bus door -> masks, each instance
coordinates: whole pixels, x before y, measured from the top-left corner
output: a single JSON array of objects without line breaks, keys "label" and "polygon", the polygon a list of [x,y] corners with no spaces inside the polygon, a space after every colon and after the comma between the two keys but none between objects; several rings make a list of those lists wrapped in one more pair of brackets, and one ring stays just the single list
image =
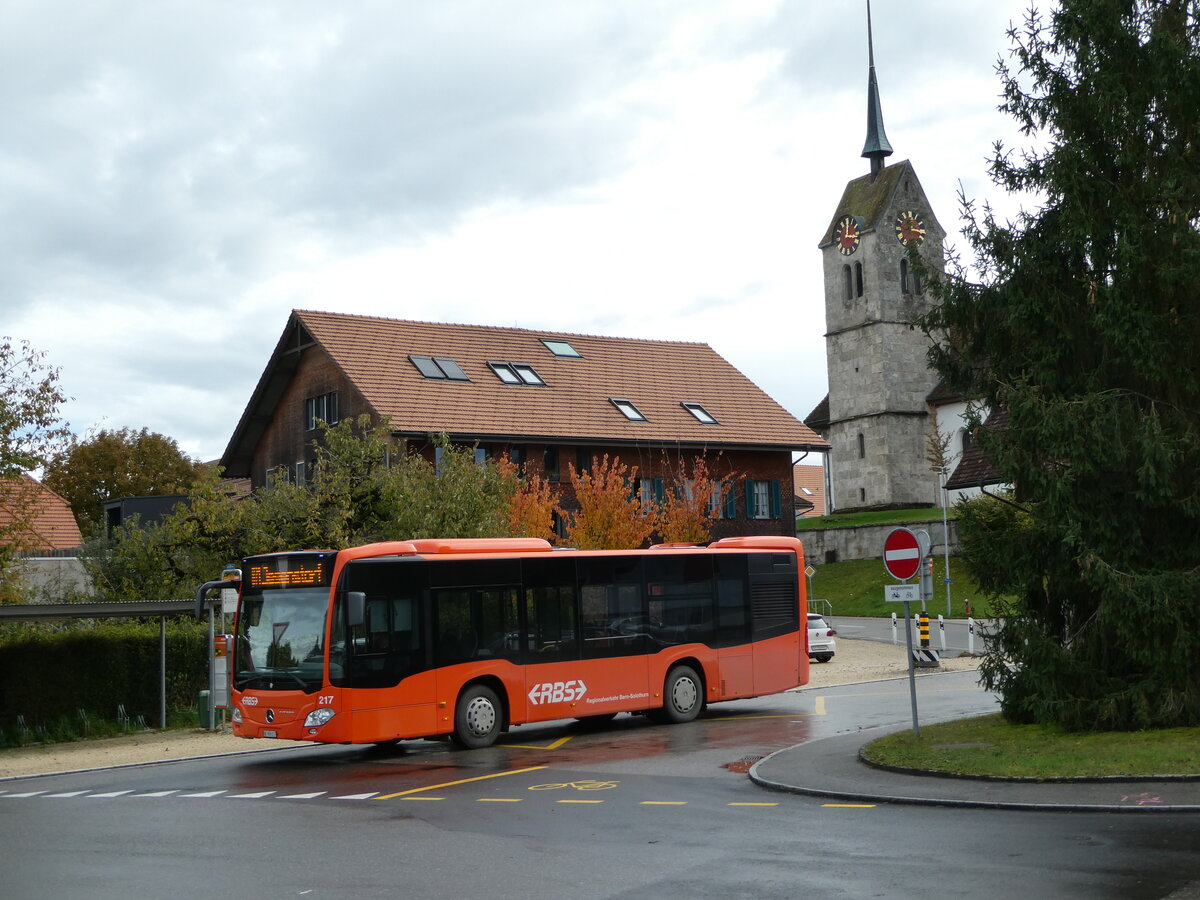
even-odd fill
[{"label": "bus door", "polygon": [[494,678],[500,681],[510,704],[517,704],[525,692],[524,670],[521,664],[522,636],[519,609],[520,589],[515,585],[481,585],[477,586],[451,586],[432,588],[430,594],[433,619],[433,647],[438,697],[453,704],[465,683],[477,678]]},{"label": "bus door", "polygon": [[369,559],[355,561],[346,567],[346,588],[365,594],[363,622],[349,629],[349,640],[344,639],[345,623],[341,609],[335,609],[330,654],[330,682],[335,686],[346,686],[344,708],[352,718],[353,741],[362,742],[431,735],[437,731],[436,680],[430,669],[426,622],[420,574],[412,563]]}]

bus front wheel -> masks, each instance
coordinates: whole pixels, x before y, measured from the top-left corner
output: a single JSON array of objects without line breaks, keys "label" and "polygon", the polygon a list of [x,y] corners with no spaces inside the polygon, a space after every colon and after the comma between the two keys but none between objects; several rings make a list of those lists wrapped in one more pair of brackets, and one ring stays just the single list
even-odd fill
[{"label": "bus front wheel", "polygon": [[456,744],[467,749],[475,749],[491,746],[496,740],[502,728],[503,713],[501,703],[496,693],[490,688],[481,684],[476,684],[466,687],[460,696],[456,707],[454,731],[452,737]]},{"label": "bus front wheel", "polygon": [[667,723],[682,723],[694,720],[704,705],[703,683],[694,669],[686,665],[679,665],[669,671],[664,683],[664,701],[661,709],[653,711],[651,717],[656,721]]}]

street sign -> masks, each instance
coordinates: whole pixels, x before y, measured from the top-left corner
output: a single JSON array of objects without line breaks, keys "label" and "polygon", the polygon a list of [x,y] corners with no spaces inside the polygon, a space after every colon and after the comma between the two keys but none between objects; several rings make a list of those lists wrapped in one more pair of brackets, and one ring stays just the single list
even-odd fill
[{"label": "street sign", "polygon": [[919,601],[919,585],[915,584],[897,584],[884,587],[884,598],[885,602],[902,602],[915,603]]},{"label": "street sign", "polygon": [[816,572],[815,568],[809,565],[805,568],[804,572],[807,577],[810,578],[814,576]]},{"label": "street sign", "polygon": [[883,559],[885,567],[892,576],[901,581],[906,581],[918,573],[923,554],[917,536],[908,528],[898,528],[891,531],[885,539]]}]

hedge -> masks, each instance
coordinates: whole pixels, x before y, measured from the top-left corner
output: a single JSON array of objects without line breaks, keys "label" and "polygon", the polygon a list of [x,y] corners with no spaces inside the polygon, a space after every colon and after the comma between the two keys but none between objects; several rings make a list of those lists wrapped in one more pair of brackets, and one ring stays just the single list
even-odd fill
[{"label": "hedge", "polygon": [[[114,720],[120,704],[131,718],[143,715],[147,723],[158,725],[160,702],[160,630],[158,620],[108,622],[61,631],[49,631],[31,628],[0,642],[0,723],[10,724],[20,715],[31,728],[82,709],[93,715]],[[199,691],[207,687],[207,624],[180,617],[166,622],[167,708],[194,707]]]}]

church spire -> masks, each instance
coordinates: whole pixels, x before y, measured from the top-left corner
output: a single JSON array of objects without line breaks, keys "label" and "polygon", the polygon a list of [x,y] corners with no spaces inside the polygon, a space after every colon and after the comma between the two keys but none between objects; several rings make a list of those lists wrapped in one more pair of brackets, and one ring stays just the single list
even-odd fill
[{"label": "church spire", "polygon": [[871,27],[870,0],[867,1],[869,66],[867,124],[867,136],[861,156],[871,159],[871,181],[873,182],[882,168],[884,158],[892,154],[893,150],[887,138],[884,127],[873,58],[873,41]]}]

